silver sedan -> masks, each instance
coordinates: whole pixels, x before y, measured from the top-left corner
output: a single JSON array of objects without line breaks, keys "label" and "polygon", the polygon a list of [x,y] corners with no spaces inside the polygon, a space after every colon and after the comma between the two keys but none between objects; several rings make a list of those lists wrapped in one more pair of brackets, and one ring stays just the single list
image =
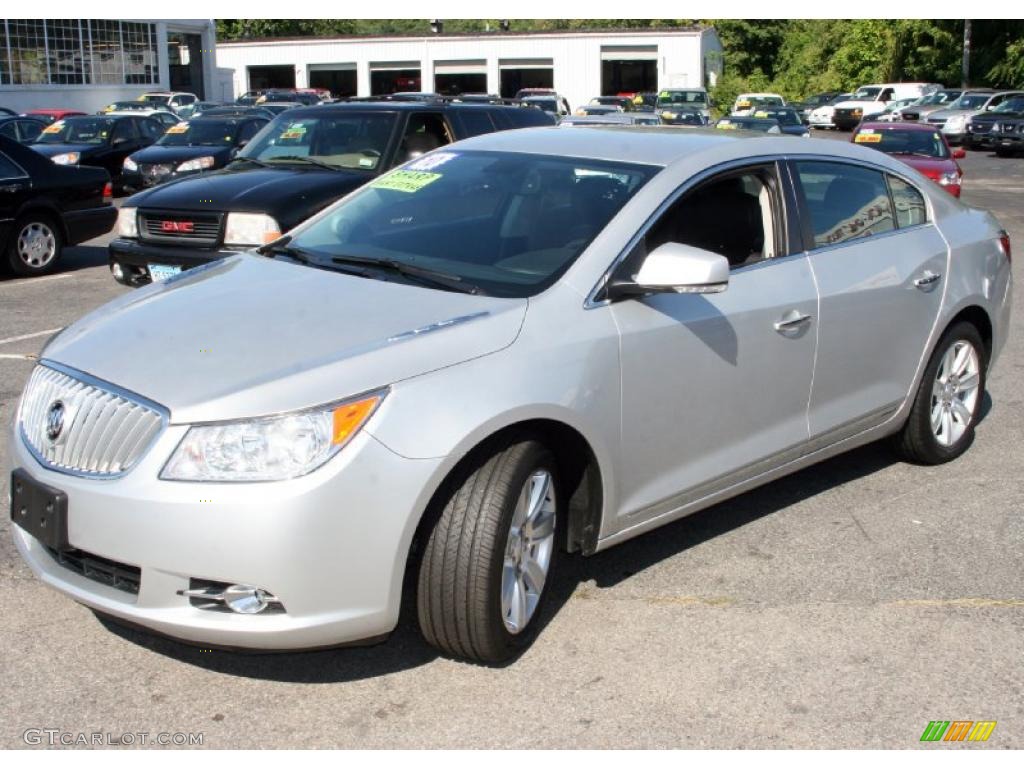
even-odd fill
[{"label": "silver sedan", "polygon": [[887,437],[906,459],[929,465],[953,460],[971,445],[988,374],[1006,341],[1011,300],[1010,242],[992,215],[966,207],[905,164],[859,145],[699,129],[690,132],[595,127],[588,130],[532,129],[481,136],[424,155],[370,183],[258,252],[235,255],[123,296],[71,325],[48,344],[24,391],[11,437],[14,536],[19,550],[40,579],[102,613],[190,642],[260,649],[303,649],[386,637],[398,621],[404,577],[410,572],[422,635],[445,654],[496,663],[520,653],[536,634],[560,556],[591,554],[855,446]]}]

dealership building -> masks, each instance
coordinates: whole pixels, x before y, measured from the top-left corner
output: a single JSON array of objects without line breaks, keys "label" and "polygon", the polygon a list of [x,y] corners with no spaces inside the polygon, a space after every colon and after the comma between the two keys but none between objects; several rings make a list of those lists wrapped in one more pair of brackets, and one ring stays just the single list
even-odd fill
[{"label": "dealership building", "polygon": [[722,69],[722,45],[713,28],[691,27],[686,28],[616,31],[505,32],[405,37],[347,37],[243,40],[218,43],[217,64],[225,77],[232,76],[235,95],[262,88],[326,88],[336,97],[380,95],[400,91],[421,91],[454,94],[462,92],[489,93],[509,97],[526,87],[555,88],[574,107],[597,95],[712,85]]},{"label": "dealership building", "polygon": [[230,85],[219,81],[215,66],[216,33],[213,19],[190,20],[30,19],[2,19],[0,23],[0,105],[19,112],[35,108],[65,108],[93,112],[114,101],[135,99],[145,90],[179,90],[194,93],[201,98],[220,100],[231,98]]}]

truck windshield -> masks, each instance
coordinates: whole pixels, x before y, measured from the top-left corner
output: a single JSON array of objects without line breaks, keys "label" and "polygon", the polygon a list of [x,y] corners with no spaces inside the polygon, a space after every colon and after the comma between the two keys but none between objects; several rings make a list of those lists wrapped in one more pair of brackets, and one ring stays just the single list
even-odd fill
[{"label": "truck windshield", "polygon": [[707,104],[707,95],[704,91],[688,90],[668,90],[659,92],[656,106],[660,107],[665,106],[690,105],[698,106]]},{"label": "truck windshield", "polygon": [[288,246],[311,264],[325,267],[357,261],[371,268],[372,260],[391,269],[429,270],[490,295],[519,298],[534,295],[555,282],[634,194],[658,171],[657,167],[616,162],[520,153],[440,150],[425,155],[373,181],[295,233]]},{"label": "truck windshield", "polygon": [[865,101],[870,101],[875,99],[879,94],[882,88],[876,87],[864,87],[857,90],[853,95],[852,100]]}]

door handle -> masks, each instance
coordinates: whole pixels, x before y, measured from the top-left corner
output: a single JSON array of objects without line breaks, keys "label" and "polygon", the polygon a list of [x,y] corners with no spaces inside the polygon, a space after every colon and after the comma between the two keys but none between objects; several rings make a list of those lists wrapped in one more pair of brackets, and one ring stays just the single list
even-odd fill
[{"label": "door handle", "polygon": [[774,323],[775,330],[781,333],[793,332],[799,329],[812,319],[810,315],[801,313],[796,310],[790,310],[779,320]]},{"label": "door handle", "polygon": [[916,287],[923,290],[929,290],[931,286],[932,286],[939,281],[941,277],[941,273],[934,273],[930,271],[926,271],[924,275],[914,281],[915,288]]}]

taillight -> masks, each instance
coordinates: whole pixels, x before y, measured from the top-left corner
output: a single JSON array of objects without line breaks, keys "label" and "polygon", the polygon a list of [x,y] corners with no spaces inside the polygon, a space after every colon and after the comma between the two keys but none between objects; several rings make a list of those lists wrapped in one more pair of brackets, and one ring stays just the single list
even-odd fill
[{"label": "taillight", "polygon": [[1012,262],[1010,238],[1008,234],[1005,230],[1000,233],[999,241],[1001,249],[1007,258],[1008,262]]},{"label": "taillight", "polygon": [[102,195],[104,203],[111,203],[113,200],[113,190],[112,183],[108,181],[104,186]]}]

